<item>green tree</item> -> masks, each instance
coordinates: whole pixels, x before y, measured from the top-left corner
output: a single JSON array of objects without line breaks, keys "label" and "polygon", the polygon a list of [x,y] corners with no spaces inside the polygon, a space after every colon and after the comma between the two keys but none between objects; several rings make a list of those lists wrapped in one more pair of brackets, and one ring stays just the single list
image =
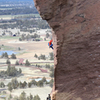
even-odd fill
[{"label": "green tree", "polygon": [[28,60],[26,60],[25,66],[29,66],[30,64]]},{"label": "green tree", "polygon": [[28,95],[27,100],[30,100],[30,97]]},{"label": "green tree", "polygon": [[36,85],[37,83],[34,79],[33,81],[32,79],[31,84]]},{"label": "green tree", "polygon": [[21,68],[19,68],[19,72],[21,75],[22,72]]},{"label": "green tree", "polygon": [[17,89],[19,85],[19,84],[16,78],[14,78],[13,80],[12,78],[11,84],[13,89]]},{"label": "green tree", "polygon": [[44,41],[46,41],[46,38],[44,38]]},{"label": "green tree", "polygon": [[4,55],[7,59],[8,57],[8,55],[6,51],[4,54]]},{"label": "green tree", "polygon": [[11,76],[16,76],[17,74],[17,70],[14,65],[12,68],[11,66],[10,75]]},{"label": "green tree", "polygon": [[11,37],[13,33],[10,31],[9,34]]},{"label": "green tree", "polygon": [[9,77],[10,73],[10,68],[11,70],[10,64],[7,69],[7,74]]},{"label": "green tree", "polygon": [[54,75],[54,67],[51,67],[50,69],[51,73],[50,71],[50,77],[52,77],[53,79]]},{"label": "green tree", "polygon": [[46,68],[50,69],[50,64],[46,64],[46,66],[45,64]]},{"label": "green tree", "polygon": [[54,67],[50,67],[50,71],[54,72]]},{"label": "green tree", "polygon": [[40,59],[46,60],[46,59],[45,55],[41,54],[40,57]]},{"label": "green tree", "polygon": [[30,81],[28,84],[29,89],[32,85],[32,83]]},{"label": "green tree", "polygon": [[10,82],[8,85],[8,90],[11,92],[13,88],[12,87]]},{"label": "green tree", "polygon": [[27,85],[26,81],[22,82],[24,83],[20,82],[19,85],[20,88],[25,88]]},{"label": "green tree", "polygon": [[49,33],[46,33],[46,38],[48,38],[50,36]]},{"label": "green tree", "polygon": [[30,33],[32,33],[32,30],[30,30]]},{"label": "green tree", "polygon": [[50,54],[49,52],[50,58],[50,60],[54,60],[54,56],[52,52]]},{"label": "green tree", "polygon": [[18,32],[17,32],[19,36],[20,34],[19,30]]},{"label": "green tree", "polygon": [[2,81],[0,84],[1,89],[2,88],[6,87],[5,86],[5,85]]},{"label": "green tree", "polygon": [[38,69],[39,68],[43,66],[37,65]]},{"label": "green tree", "polygon": [[21,37],[20,39],[19,37],[19,41],[22,41]]},{"label": "green tree", "polygon": [[19,73],[15,67],[15,66],[12,67],[9,65],[6,72],[8,76],[15,76]]},{"label": "green tree", "polygon": [[38,55],[36,54],[35,53],[34,57],[38,58]]},{"label": "green tree", "polygon": [[34,100],[41,100],[39,96],[37,95],[35,95],[33,99]]},{"label": "green tree", "polygon": [[4,31],[2,34],[3,36],[7,34],[5,33]]},{"label": "green tree", "polygon": [[14,54],[12,54],[11,57],[11,59],[16,59],[16,55]]},{"label": "green tree", "polygon": [[10,63],[9,59],[7,59],[6,64],[11,64],[11,61]]},{"label": "green tree", "polygon": [[31,35],[30,37],[29,33],[26,37],[27,42],[29,40],[30,40]]},{"label": "green tree", "polygon": [[22,82],[19,83],[19,88],[22,88]]},{"label": "green tree", "polygon": [[8,56],[7,52],[6,52],[2,54],[1,58],[5,58],[3,57],[8,58]]},{"label": "green tree", "polygon": [[42,87],[43,87],[43,81],[41,80],[37,82],[37,86]]},{"label": "green tree", "polygon": [[44,76],[42,79],[43,82],[46,82],[46,78]]},{"label": "green tree", "polygon": [[40,57],[38,57],[38,60],[40,60]]},{"label": "green tree", "polygon": [[33,97],[30,92],[30,97],[29,95],[30,100],[33,100]]},{"label": "green tree", "polygon": [[49,83],[50,83],[50,87],[52,88],[53,86],[53,82],[54,82],[52,78]]},{"label": "green tree", "polygon": [[4,58],[5,57],[4,53],[2,53],[1,58]]},{"label": "green tree", "polygon": [[19,61],[16,61],[15,65],[19,65]]},{"label": "green tree", "polygon": [[21,49],[19,46],[18,48],[19,52]]},{"label": "green tree", "polygon": [[20,96],[19,99],[20,100],[26,100],[26,93],[23,91]]},{"label": "green tree", "polygon": [[40,38],[40,35],[39,35],[35,33],[36,34],[30,36],[33,38]]},{"label": "green tree", "polygon": [[25,40],[25,34],[22,34],[21,39],[24,40]]},{"label": "green tree", "polygon": [[25,80],[23,84],[24,84],[24,88],[25,87],[27,86],[27,82]]}]

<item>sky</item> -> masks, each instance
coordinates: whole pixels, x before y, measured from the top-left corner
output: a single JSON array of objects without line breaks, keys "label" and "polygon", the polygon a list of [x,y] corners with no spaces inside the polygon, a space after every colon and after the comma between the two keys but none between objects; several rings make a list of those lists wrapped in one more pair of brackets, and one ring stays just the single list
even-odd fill
[{"label": "sky", "polygon": [[4,1],[2,2],[9,2],[7,1],[12,2],[23,1],[27,2],[25,1],[29,2],[27,1],[34,1],[32,0],[0,0],[0,2]]},{"label": "sky", "polygon": [[34,4],[33,0],[0,0],[0,2],[10,2],[14,3],[15,2],[20,2],[18,1],[23,2],[33,2]]}]

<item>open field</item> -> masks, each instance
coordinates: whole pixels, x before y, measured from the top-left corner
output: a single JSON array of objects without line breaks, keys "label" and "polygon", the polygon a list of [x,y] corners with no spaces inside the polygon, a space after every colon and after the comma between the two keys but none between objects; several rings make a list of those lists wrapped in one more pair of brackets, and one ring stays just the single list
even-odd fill
[{"label": "open field", "polygon": [[42,41],[38,42],[17,42],[17,40],[2,40],[1,42],[0,40],[1,44],[2,44],[6,46],[9,46],[14,48],[18,48],[19,47],[25,50],[27,53],[21,54],[22,55],[17,55],[17,58],[26,58],[26,59],[30,58],[34,58],[34,55],[37,54],[38,55],[43,54],[48,55],[51,51],[52,53],[52,48],[51,50],[48,46],[48,42],[46,41],[40,42]]},{"label": "open field", "polygon": [[41,41],[37,42],[33,41],[19,41],[17,37],[12,38],[14,37],[4,37],[6,38],[1,38],[0,41],[1,46],[2,44],[6,47],[5,48],[7,47],[12,48],[18,48],[19,47],[24,50],[25,53],[20,54],[22,55],[17,55],[17,58],[23,58],[27,59],[32,58],[33,59],[35,54],[39,55],[42,54],[48,55],[51,51],[52,53],[52,48],[51,50],[48,46],[48,41]]}]

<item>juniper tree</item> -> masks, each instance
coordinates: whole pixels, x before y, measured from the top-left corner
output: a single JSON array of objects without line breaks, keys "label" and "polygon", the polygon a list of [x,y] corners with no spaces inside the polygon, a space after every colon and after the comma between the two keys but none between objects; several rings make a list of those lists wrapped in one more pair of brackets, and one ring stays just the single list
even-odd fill
[{"label": "juniper tree", "polygon": [[28,60],[26,60],[25,66],[29,66],[30,64]]},{"label": "juniper tree", "polygon": [[16,55],[14,53],[11,55],[11,59],[16,59]]}]

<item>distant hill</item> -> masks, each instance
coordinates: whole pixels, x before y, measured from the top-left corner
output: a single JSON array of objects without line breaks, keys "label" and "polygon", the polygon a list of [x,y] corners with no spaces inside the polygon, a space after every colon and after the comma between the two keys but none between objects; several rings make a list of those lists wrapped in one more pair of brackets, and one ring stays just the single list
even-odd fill
[{"label": "distant hill", "polygon": [[7,4],[12,3],[10,4],[14,3],[18,3],[23,2],[24,3],[28,2],[29,3],[33,3],[34,4],[33,0],[0,0],[0,4]]},{"label": "distant hill", "polygon": [[38,14],[38,12],[35,7],[34,4],[33,0],[0,0],[0,15],[12,15],[25,14]]},{"label": "distant hill", "polygon": [[33,2],[33,0],[0,0],[0,2]]}]

